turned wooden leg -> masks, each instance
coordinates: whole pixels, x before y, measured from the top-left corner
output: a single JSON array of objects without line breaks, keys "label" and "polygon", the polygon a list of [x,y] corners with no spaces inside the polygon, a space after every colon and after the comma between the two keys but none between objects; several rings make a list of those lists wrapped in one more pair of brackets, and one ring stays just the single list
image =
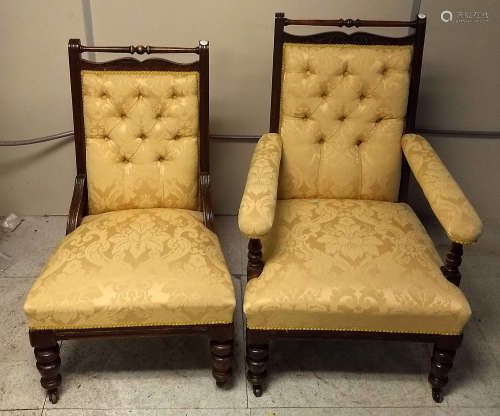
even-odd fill
[{"label": "turned wooden leg", "polygon": [[440,403],[443,401],[443,397],[442,388],[448,383],[448,374],[453,365],[453,361],[456,351],[455,349],[442,349],[435,343],[431,363],[431,368],[428,379],[432,387],[432,397],[435,402]]},{"label": "turned wooden leg", "polygon": [[445,259],[445,265],[441,266],[441,270],[444,276],[451,282],[457,286],[459,286],[461,278],[461,274],[459,270],[460,265],[462,260],[463,250],[462,244],[452,242],[449,247],[449,250]]},{"label": "turned wooden leg", "polygon": [[58,388],[61,383],[61,375],[59,374],[59,370],[61,362],[59,354],[59,346],[57,343],[53,346],[49,347],[35,347],[34,352],[36,360],[36,365],[41,375],[41,380],[40,380],[42,387],[48,391],[49,399],[51,403],[55,404],[58,400]]},{"label": "turned wooden leg", "polygon": [[248,245],[248,252],[247,275],[247,281],[257,277],[261,274],[264,266],[262,259],[262,247],[260,239],[250,239]]},{"label": "turned wooden leg", "polygon": [[221,387],[228,381],[231,376],[232,372],[232,364],[233,344],[232,340],[223,342],[218,341],[214,340],[215,341],[211,341],[212,367],[212,373],[216,381],[217,386]]},{"label": "turned wooden leg", "polygon": [[248,381],[252,384],[254,395],[259,398],[262,395],[264,383],[267,376],[267,363],[269,356],[269,347],[266,343],[261,345],[247,345],[246,361],[248,366],[247,377]]}]

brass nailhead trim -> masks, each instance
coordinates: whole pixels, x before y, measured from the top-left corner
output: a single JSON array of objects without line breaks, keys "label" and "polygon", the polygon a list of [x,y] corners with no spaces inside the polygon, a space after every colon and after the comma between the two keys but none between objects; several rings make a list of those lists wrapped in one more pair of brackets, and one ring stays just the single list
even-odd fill
[{"label": "brass nailhead trim", "polygon": [[87,326],[82,325],[66,326],[29,326],[29,329],[34,330],[51,330],[76,329],[83,329],[106,328],[136,327],[155,326],[180,326],[203,325],[211,325],[230,324],[234,321],[210,321],[206,322],[200,321],[202,322],[185,322],[167,323],[163,322],[141,323],[136,323],[110,324],[102,324]]}]

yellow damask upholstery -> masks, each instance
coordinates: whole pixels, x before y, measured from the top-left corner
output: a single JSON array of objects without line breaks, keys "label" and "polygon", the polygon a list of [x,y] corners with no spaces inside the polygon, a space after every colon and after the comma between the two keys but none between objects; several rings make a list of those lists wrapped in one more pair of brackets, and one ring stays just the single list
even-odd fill
[{"label": "yellow damask upholstery", "polygon": [[63,240],[43,270],[30,291],[24,306],[30,329],[51,329],[167,325],[181,325],[231,323],[235,304],[233,285],[216,235],[204,226],[201,212],[176,209],[160,208],[150,209],[124,210],[88,216],[78,228]]},{"label": "yellow damask upholstery", "polygon": [[198,72],[132,71],[91,71],[83,70],[82,74],[84,117],[86,146],[89,212],[93,214],[117,210],[137,208],[166,208],[198,209]]},{"label": "yellow damask upholstery", "polygon": [[272,230],[262,241],[265,266],[261,275],[247,283],[244,305],[248,329],[344,330],[450,334],[460,334],[471,313],[469,305],[460,289],[445,279],[440,270],[440,259],[424,228],[409,206],[401,203],[361,200],[304,200],[278,200],[275,220]]},{"label": "yellow damask upholstery", "polygon": [[482,223],[475,210],[465,196],[462,191],[431,146],[423,137],[413,134],[407,134],[402,137],[402,147],[406,158],[417,181],[421,187],[434,213],[452,241],[463,244],[474,243],[482,232]]},{"label": "yellow damask upholstery", "polygon": [[259,238],[269,232],[273,224],[276,206],[280,161],[281,157],[282,145],[280,135],[270,133],[263,135],[257,144],[251,161],[245,189],[240,207],[238,219],[240,231],[249,238]]},{"label": "yellow damask upholstery", "polygon": [[302,198],[354,198],[391,201],[397,201],[400,178],[401,156],[401,141],[407,104],[412,54],[412,46],[317,45],[284,43],[280,127],[283,149],[278,195],[279,199]]}]

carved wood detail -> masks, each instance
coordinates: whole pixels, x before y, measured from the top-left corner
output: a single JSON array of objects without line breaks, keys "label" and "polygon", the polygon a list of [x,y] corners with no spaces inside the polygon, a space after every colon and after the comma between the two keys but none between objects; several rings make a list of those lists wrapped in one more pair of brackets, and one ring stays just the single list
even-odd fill
[{"label": "carved wood detail", "polygon": [[325,32],[308,35],[297,35],[287,32],[283,32],[283,41],[293,43],[304,43],[327,44],[345,44],[368,45],[412,45],[414,42],[414,35],[403,37],[389,37],[363,32],[355,32],[350,34],[340,31],[328,31],[330,32]]},{"label": "carved wood detail", "polygon": [[250,239],[248,245],[248,252],[247,275],[247,282],[254,278],[258,277],[262,272],[264,265],[262,258],[262,247],[260,239]]},{"label": "carved wood detail", "polygon": [[222,341],[212,340],[211,343],[212,367],[212,373],[216,381],[217,386],[221,387],[228,381],[231,376],[232,372],[232,367],[233,345],[232,341]]},{"label": "carved wood detail", "polygon": [[440,404],[443,400],[442,388],[448,383],[448,374],[453,365],[453,361],[456,351],[454,350],[448,350],[440,349],[436,344],[433,350],[433,354],[431,360],[431,369],[428,378],[428,380],[432,387],[432,396],[434,401]]},{"label": "carved wood detail", "polygon": [[269,357],[269,344],[262,344],[260,345],[247,345],[246,361],[248,370],[247,373],[247,379],[252,385],[253,391],[255,396],[258,397],[262,396],[265,381],[267,376],[267,364]]},{"label": "carved wood detail", "polygon": [[86,174],[78,174],[75,179],[75,184],[68,217],[66,230],[66,234],[68,234],[75,230],[80,224],[83,216],[87,215],[88,211],[88,198],[86,180]]},{"label": "carved wood detail", "polygon": [[451,282],[457,286],[461,285],[460,284],[461,278],[461,274],[459,270],[459,267],[462,261],[463,249],[462,244],[452,242],[449,247],[449,250],[445,259],[445,265],[441,266],[441,270],[444,276]]},{"label": "carved wood detail", "polygon": [[320,26],[355,27],[415,27],[417,23],[417,20],[409,21],[381,20],[374,20],[352,19],[351,18],[345,19],[342,18],[338,19],[331,19],[327,20],[323,19],[292,19],[284,18],[284,13],[280,12],[275,16],[282,18],[286,26],[291,25]]},{"label": "carved wood detail", "polygon": [[163,71],[199,71],[199,61],[192,62],[188,63],[176,62],[160,58],[152,58],[143,60],[139,60],[134,58],[127,57],[104,62],[95,62],[81,59],[81,68],[85,70],[108,70],[123,71],[132,70]]},{"label": "carved wood detail", "polygon": [[36,365],[41,375],[41,379],[40,382],[43,388],[47,390],[50,402],[54,404],[58,401],[58,388],[61,383],[61,375],[59,374],[59,370],[61,362],[59,354],[59,346],[57,343],[51,347],[35,347],[34,352],[36,360]]},{"label": "carved wood detail", "polygon": [[202,173],[200,176],[200,198],[201,206],[203,213],[204,222],[205,226],[215,232],[215,220],[212,205],[210,194],[210,175],[207,173]]}]

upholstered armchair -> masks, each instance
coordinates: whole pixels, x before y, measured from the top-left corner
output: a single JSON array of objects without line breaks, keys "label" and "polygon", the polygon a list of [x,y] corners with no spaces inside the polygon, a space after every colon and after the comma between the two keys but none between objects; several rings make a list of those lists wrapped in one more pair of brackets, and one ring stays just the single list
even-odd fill
[{"label": "upholstered armchair", "polygon": [[[247,377],[256,396],[261,396],[267,373],[270,340],[276,337],[359,338],[399,340],[434,343],[429,379],[434,400],[440,402],[456,350],[460,344],[464,327],[471,314],[468,302],[459,288],[462,245],[475,242],[481,233],[481,220],[426,139],[415,134],[415,117],[426,21],[424,15],[410,22],[343,20],[320,21],[290,20],[279,12],[276,16],[270,132],[259,140],[252,159],[239,213],[239,228],[249,239],[248,268],[244,304],[247,326]],[[450,251],[443,265],[428,234],[410,206],[405,202],[410,168],[451,242]],[[294,35],[283,30],[286,25],[410,27],[416,29],[408,37],[396,38],[363,33],[328,32],[304,36]]]},{"label": "upholstered armchair", "polygon": [[[67,227],[67,236],[59,245],[29,292],[24,307],[28,321],[30,342],[34,349],[37,367],[41,374],[41,384],[47,390],[52,404],[58,400],[58,388],[61,382],[58,340],[89,337],[154,336],[183,333],[205,334],[209,336],[213,363],[213,374],[219,387],[227,381],[231,373],[234,297],[232,281],[216,235],[209,193],[208,136],[208,42],[202,41],[197,48],[129,47],[89,47],[81,45],[79,40],[69,40],[69,53],[76,151],[77,174]],[[130,58],[98,63],[81,59],[83,52],[158,53],[189,53],[199,55],[199,60],[187,64],[161,59],[138,60]]]}]

